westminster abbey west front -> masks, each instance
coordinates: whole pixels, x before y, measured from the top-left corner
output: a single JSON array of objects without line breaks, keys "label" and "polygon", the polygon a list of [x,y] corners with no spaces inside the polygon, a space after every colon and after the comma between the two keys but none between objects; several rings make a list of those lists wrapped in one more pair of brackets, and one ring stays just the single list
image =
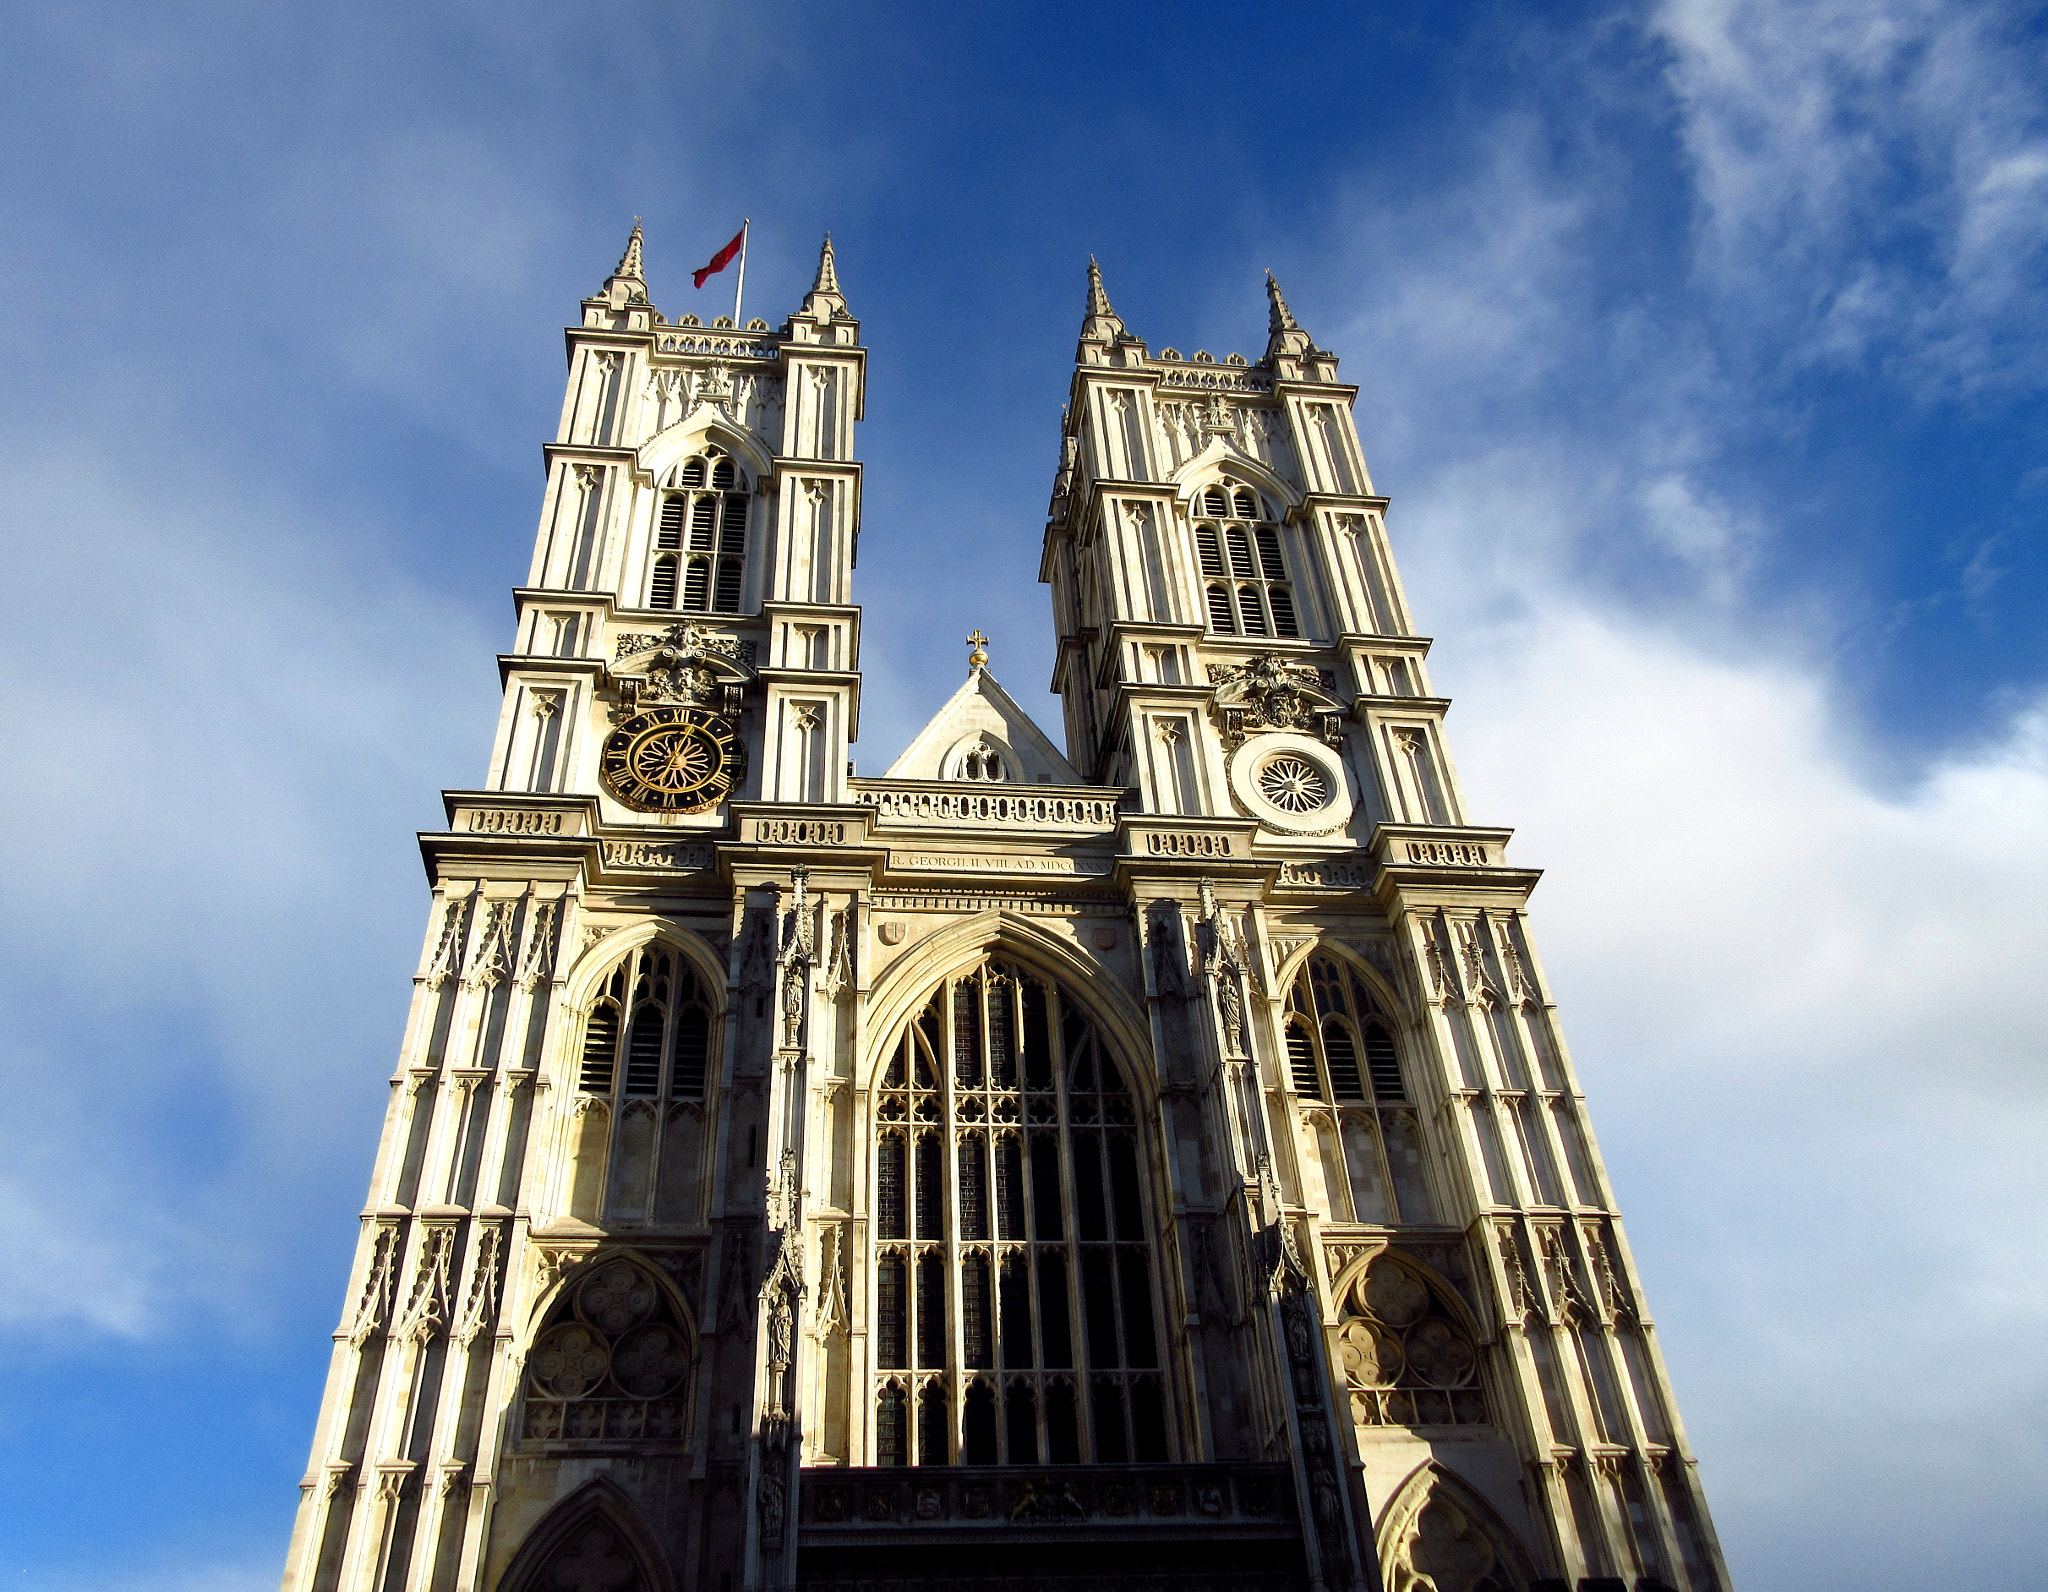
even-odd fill
[{"label": "westminster abbey west front", "polygon": [[568,385],[483,787],[446,793],[447,829],[421,837],[434,899],[285,1575],[286,1592],[740,1592],[1018,1587],[1256,1592],[1726,1592],[1726,1571],[1524,911],[1537,877],[1468,814],[1350,410],[1354,394],[1269,281],[1269,339],[1258,361],[1150,347],[1124,328],[1093,266],[1045,532],[1065,753],[998,686],[977,633],[960,688],[880,778],[853,776],[861,613],[850,587],[863,478],[855,447],[867,356],[826,244],[813,288],[781,326],[665,320],[648,299],[639,233],[568,337]]}]

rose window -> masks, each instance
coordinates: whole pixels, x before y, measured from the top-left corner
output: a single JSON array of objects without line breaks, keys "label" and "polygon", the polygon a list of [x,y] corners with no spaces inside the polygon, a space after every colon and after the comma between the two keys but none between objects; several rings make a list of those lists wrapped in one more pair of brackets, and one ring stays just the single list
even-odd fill
[{"label": "rose window", "polygon": [[1261,796],[1283,811],[1298,814],[1312,812],[1328,805],[1331,797],[1331,786],[1327,774],[1305,759],[1289,754],[1282,754],[1267,761],[1258,772],[1257,783]]},{"label": "rose window", "polygon": [[630,1438],[681,1440],[687,1428],[687,1386],[692,1356],[689,1336],[679,1323],[665,1291],[650,1274],[630,1260],[607,1261],[566,1291],[528,1357],[523,1434],[527,1439],[585,1441]]}]

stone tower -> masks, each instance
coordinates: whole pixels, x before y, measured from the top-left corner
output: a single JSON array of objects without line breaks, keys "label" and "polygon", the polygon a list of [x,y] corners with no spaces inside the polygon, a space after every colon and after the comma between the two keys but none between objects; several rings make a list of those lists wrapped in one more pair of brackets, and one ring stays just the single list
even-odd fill
[{"label": "stone tower", "polygon": [[1350,412],[1353,395],[1269,282],[1271,338],[1260,361],[1149,351],[1116,317],[1094,265],[1040,571],[1053,588],[1064,754],[995,681],[978,631],[963,684],[881,778],[854,777],[860,612],[849,603],[862,477],[853,449],[866,360],[826,242],[813,288],[781,328],[665,320],[648,300],[640,231],[568,337],[568,385],[485,789],[447,793],[448,829],[421,837],[435,899],[287,1567],[286,1592],[711,1592],[1017,1578],[1054,1585],[1352,1592],[1726,1589],[1727,1578],[1523,912],[1537,875],[1506,861],[1507,831],[1469,825]]}]

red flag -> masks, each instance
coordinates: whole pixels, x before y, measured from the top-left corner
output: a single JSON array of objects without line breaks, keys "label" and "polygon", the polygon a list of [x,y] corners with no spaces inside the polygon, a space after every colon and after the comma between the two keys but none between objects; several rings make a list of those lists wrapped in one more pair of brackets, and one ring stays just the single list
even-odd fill
[{"label": "red flag", "polygon": [[694,284],[699,290],[703,287],[707,278],[722,271],[740,252],[746,230],[743,226],[741,232],[735,234],[731,241],[713,256],[706,266],[694,272]]}]

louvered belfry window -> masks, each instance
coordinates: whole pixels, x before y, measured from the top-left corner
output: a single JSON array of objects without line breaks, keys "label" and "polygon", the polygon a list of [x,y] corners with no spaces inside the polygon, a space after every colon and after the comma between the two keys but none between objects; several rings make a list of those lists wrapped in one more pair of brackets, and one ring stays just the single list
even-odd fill
[{"label": "louvered belfry window", "polygon": [[1034,1465],[1165,1460],[1169,1450],[1145,1131],[1130,1078],[1087,1016],[1056,984],[1001,961],[987,960],[943,983],[894,1043],[876,1092],[874,1412],[880,1464]]},{"label": "louvered belfry window", "polygon": [[731,459],[714,449],[685,462],[677,473],[677,488],[664,496],[658,516],[648,586],[648,607],[739,614],[745,585],[749,483]]},{"label": "louvered belfry window", "polygon": [[578,1082],[579,1092],[607,1097],[701,1100],[704,1095],[712,1025],[712,1005],[701,979],[689,963],[673,949],[654,943],[632,952],[604,982],[586,1018]]},{"label": "louvered belfry window", "polygon": [[1204,489],[1194,501],[1197,562],[1203,582],[1206,623],[1213,634],[1298,638],[1299,627],[1277,528],[1259,495],[1249,488],[1219,481]]},{"label": "louvered belfry window", "polygon": [[1289,1081],[1300,1107],[1310,1118],[1324,1162],[1325,1189],[1332,1200],[1332,1219],[1394,1224],[1433,1221],[1419,1123],[1395,1042],[1393,1022],[1355,967],[1319,951],[1304,962],[1291,987],[1283,1024]]}]

